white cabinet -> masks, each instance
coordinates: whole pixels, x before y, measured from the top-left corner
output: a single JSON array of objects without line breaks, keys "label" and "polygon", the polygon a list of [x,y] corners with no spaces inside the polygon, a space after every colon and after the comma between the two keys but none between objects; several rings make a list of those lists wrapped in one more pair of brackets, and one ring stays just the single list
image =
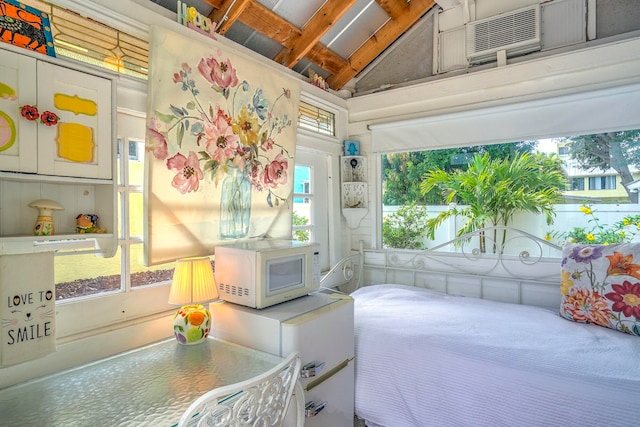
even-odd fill
[{"label": "white cabinet", "polygon": [[[112,160],[114,144],[112,138],[112,83],[109,79],[81,72],[16,53],[0,49],[0,104],[0,119],[4,127],[0,135],[0,170],[44,175],[67,176],[112,180]],[[25,105],[35,107],[40,117],[46,112],[54,113],[59,117],[57,125],[46,126],[40,119],[29,120],[20,114]]]},{"label": "white cabinet", "polygon": [[[20,52],[9,47],[0,47],[0,255],[67,249],[88,250],[108,257],[116,253],[117,235],[114,122],[115,85],[110,78],[68,68],[61,61],[51,58],[39,59],[40,55]],[[53,213],[55,236],[33,236],[33,228],[38,212],[27,205],[36,199],[53,199],[65,208]],[[98,214],[98,226],[106,230],[104,234],[76,234],[76,217],[80,214]],[[57,123],[47,126],[40,119],[45,112],[54,113],[58,118]],[[21,113],[26,105],[37,109],[37,115],[28,119]]]},{"label": "white cabinet", "polygon": [[345,295],[317,293],[261,310],[253,309],[225,302],[217,302],[210,305],[212,317],[212,327],[211,334],[215,337],[284,357],[294,351],[301,353],[303,364],[308,366],[308,377],[300,379],[305,392],[305,402],[313,401],[317,407],[324,407],[314,416],[307,417],[305,426],[330,426],[334,427],[353,426],[354,404],[354,361],[353,300]]},{"label": "white cabinet", "polygon": [[368,212],[368,197],[367,166],[366,157],[360,156],[343,156],[341,159],[341,186],[342,193],[341,197],[342,211],[343,215],[347,221],[347,225],[351,228],[355,228],[359,226],[360,222]]},{"label": "white cabinet", "polygon": [[38,109],[52,111],[61,118],[57,126],[48,126],[38,125],[38,174],[65,176],[106,179],[112,179],[112,159],[114,142],[111,135],[111,105],[112,89],[111,80],[40,61],[38,61],[37,73],[38,101]]}]

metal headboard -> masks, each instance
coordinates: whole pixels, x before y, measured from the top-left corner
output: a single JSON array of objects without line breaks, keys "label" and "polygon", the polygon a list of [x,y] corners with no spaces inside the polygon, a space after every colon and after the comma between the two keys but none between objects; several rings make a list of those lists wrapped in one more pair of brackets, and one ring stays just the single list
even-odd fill
[{"label": "metal headboard", "polygon": [[452,294],[469,296],[530,305],[555,306],[559,301],[560,265],[561,247],[516,228],[500,226],[479,229],[423,251],[386,249],[382,250],[362,250],[359,284],[366,285],[385,283],[392,283],[429,288]]}]

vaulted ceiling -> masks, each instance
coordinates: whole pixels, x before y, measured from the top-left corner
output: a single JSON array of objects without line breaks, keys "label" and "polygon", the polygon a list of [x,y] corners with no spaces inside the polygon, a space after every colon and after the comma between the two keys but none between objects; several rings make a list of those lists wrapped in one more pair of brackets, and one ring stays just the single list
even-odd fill
[{"label": "vaulted ceiling", "polygon": [[[186,4],[195,8],[218,24],[218,33],[306,76],[312,71],[326,80],[331,89],[339,90],[355,77],[409,29],[437,3],[458,4],[459,0],[379,0],[185,0]],[[174,12],[177,8],[176,0],[150,0]]]}]

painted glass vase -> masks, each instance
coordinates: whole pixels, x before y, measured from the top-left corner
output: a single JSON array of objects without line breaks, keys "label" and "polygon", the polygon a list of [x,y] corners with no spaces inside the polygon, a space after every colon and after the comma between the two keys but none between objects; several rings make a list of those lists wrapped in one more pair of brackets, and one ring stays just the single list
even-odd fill
[{"label": "painted glass vase", "polygon": [[246,237],[248,233],[251,213],[251,182],[239,168],[229,168],[227,176],[223,180],[221,185],[220,216],[220,236],[224,239],[233,239]]}]

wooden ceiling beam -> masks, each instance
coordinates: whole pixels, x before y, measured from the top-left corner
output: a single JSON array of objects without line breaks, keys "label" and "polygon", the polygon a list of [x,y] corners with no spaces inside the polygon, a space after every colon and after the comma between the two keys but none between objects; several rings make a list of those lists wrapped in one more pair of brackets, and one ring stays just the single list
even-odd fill
[{"label": "wooden ceiling beam", "polygon": [[[244,11],[239,19],[242,23],[284,46],[285,48],[292,49],[296,40],[300,39],[301,31],[296,26],[285,20],[257,2],[252,2]],[[322,45],[318,43],[310,49],[306,56],[307,58],[332,74],[336,73],[349,64],[346,60]]]},{"label": "wooden ceiling beam", "polygon": [[344,68],[349,66],[348,61],[318,42],[307,54],[306,58],[316,64],[321,68],[333,75],[339,73]]},{"label": "wooden ceiling beam", "polygon": [[202,0],[206,3],[209,4],[215,8],[216,9],[222,9],[225,4],[227,5],[225,9],[232,3],[232,0]]},{"label": "wooden ceiling beam", "polygon": [[211,5],[215,8],[208,16],[212,21],[217,23],[218,27],[217,32],[223,36],[228,30],[240,17],[253,0],[227,0],[206,0],[204,1]]},{"label": "wooden ceiling beam", "polygon": [[286,48],[280,51],[274,60],[290,68],[294,66],[310,51],[329,30],[358,0],[327,0],[303,28],[300,37],[294,41],[292,48]]},{"label": "wooden ceiling beam", "polygon": [[409,3],[405,0],[376,0],[376,3],[393,19],[397,19],[401,16],[407,11],[409,7]]},{"label": "wooden ceiling beam", "polygon": [[252,1],[248,7],[244,11],[239,20],[244,24],[284,46],[289,48],[293,47],[294,41],[300,37],[300,31],[297,27],[256,1]]},{"label": "wooden ceiling beam", "polygon": [[409,4],[408,8],[401,16],[396,19],[391,19],[384,25],[353,54],[348,59],[349,65],[327,79],[327,82],[333,89],[338,90],[344,86],[347,82],[361,71],[381,53],[414,24],[429,10],[436,4],[435,0],[412,0]]}]

